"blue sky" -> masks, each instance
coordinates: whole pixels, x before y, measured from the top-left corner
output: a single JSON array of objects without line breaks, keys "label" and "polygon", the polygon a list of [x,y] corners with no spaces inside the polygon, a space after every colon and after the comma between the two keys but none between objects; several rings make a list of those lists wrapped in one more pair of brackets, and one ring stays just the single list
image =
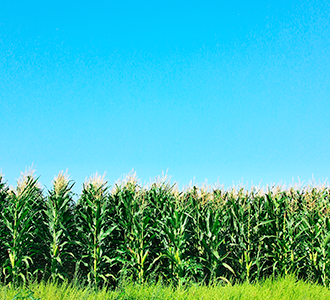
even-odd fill
[{"label": "blue sky", "polygon": [[33,164],[42,184],[50,188],[53,177],[66,168],[76,183],[76,191],[80,192],[83,181],[95,172],[105,173],[110,186],[120,177],[134,169],[142,182],[147,182],[166,171],[182,188],[195,178],[195,182],[221,183],[226,187],[236,184],[252,185],[298,181],[307,182],[313,178],[322,182],[329,176],[330,164],[330,7],[327,1],[59,1],[53,3],[45,1],[7,1],[1,4],[0,17],[0,168],[9,184],[14,185],[21,172]]}]

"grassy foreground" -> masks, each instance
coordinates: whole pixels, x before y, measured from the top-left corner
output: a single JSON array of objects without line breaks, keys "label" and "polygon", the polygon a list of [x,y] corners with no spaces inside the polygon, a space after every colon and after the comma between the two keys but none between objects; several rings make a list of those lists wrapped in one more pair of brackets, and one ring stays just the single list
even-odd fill
[{"label": "grassy foreground", "polygon": [[57,285],[53,283],[34,283],[30,284],[30,291],[26,288],[13,288],[0,286],[0,299],[9,300],[19,299],[40,300],[68,300],[83,299],[87,300],[124,299],[179,299],[204,299],[263,299],[330,299],[330,290],[322,286],[301,281],[297,281],[294,276],[288,276],[275,280],[268,279],[262,282],[253,284],[245,283],[232,286],[228,285],[224,286],[219,285],[211,286],[201,286],[193,285],[188,288],[173,288],[159,284],[152,285],[144,284],[143,285],[130,283],[118,288],[114,291],[107,291],[103,289],[96,292],[87,287],[78,287],[66,283]]}]

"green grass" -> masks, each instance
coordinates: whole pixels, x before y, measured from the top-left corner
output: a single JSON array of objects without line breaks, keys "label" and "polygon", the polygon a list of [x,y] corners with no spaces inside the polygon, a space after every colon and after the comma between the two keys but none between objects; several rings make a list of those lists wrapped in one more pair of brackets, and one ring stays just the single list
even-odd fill
[{"label": "green grass", "polygon": [[269,299],[330,299],[330,290],[322,286],[301,281],[297,281],[294,276],[287,276],[276,280],[268,279],[262,282],[252,284],[246,283],[232,286],[228,285],[223,286],[219,285],[201,286],[195,285],[191,285],[187,288],[174,288],[160,284],[135,284],[131,283],[125,284],[113,291],[107,291],[103,289],[96,291],[87,287],[80,287],[65,283],[59,285],[52,283],[32,283],[29,285],[30,289],[4,287],[0,286],[0,299],[9,300],[19,299],[42,300],[83,300],[130,299],[151,299],[179,299],[201,299],[205,300],[210,299],[260,299],[264,300]]}]

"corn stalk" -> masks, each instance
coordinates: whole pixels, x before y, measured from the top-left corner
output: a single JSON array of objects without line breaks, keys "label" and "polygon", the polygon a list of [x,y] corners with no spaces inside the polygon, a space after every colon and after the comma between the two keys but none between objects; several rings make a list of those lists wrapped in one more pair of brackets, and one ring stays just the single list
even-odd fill
[{"label": "corn stalk", "polygon": [[89,284],[95,288],[100,287],[103,280],[104,285],[109,279],[114,277],[110,272],[110,268],[115,259],[109,257],[105,251],[111,242],[111,235],[116,226],[109,222],[109,211],[112,209],[109,207],[108,194],[106,184],[106,182],[97,174],[84,184],[83,191],[76,208],[77,225],[78,235],[77,243],[81,249],[81,257],[80,261],[87,269],[87,276]]},{"label": "corn stalk", "polygon": [[0,172],[0,262],[1,262],[0,266],[0,270],[1,274],[0,275],[0,280],[2,276],[2,269],[3,265],[2,262],[4,262],[7,256],[7,253],[6,248],[4,243],[5,241],[5,231],[6,229],[2,215],[2,214],[4,210],[6,206],[7,208],[8,196],[8,191],[9,189],[6,183],[4,182],[2,174]]},{"label": "corn stalk", "polygon": [[41,199],[41,191],[36,180],[30,172],[30,174],[24,175],[18,183],[16,190],[10,191],[7,200],[6,205],[2,213],[2,218],[5,231],[4,238],[4,244],[7,250],[8,255],[5,261],[3,271],[7,281],[9,281],[13,284],[16,285],[23,281],[24,283],[28,278],[30,265],[33,263],[33,259],[38,253],[40,245],[35,243],[38,239],[38,228],[35,224],[39,214],[38,210]]},{"label": "corn stalk", "polygon": [[46,218],[44,223],[47,229],[46,236],[48,252],[47,258],[50,262],[50,275],[52,280],[68,278],[69,274],[66,272],[72,269],[72,263],[70,263],[74,258],[72,251],[72,237],[74,229],[73,214],[73,195],[72,188],[74,183],[70,181],[66,175],[61,172],[55,179],[53,183],[53,187],[49,192],[47,200],[47,207],[45,212]]}]

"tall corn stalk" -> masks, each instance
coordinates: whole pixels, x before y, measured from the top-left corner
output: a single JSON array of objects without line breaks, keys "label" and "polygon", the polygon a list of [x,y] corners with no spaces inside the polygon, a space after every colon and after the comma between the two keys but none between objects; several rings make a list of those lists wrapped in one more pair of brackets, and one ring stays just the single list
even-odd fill
[{"label": "tall corn stalk", "polygon": [[22,176],[18,183],[16,190],[10,191],[6,205],[2,213],[2,217],[5,231],[4,244],[7,250],[8,254],[4,264],[4,272],[6,280],[15,285],[21,282],[25,282],[30,274],[30,266],[34,261],[34,259],[37,255],[41,245],[37,244],[39,231],[36,223],[40,220],[38,209],[42,200],[42,192],[38,185],[37,180],[33,176],[33,171]]},{"label": "tall corn stalk", "polygon": [[70,181],[67,175],[60,172],[53,182],[53,188],[49,191],[47,199],[47,206],[45,214],[46,215],[45,224],[47,229],[46,234],[48,252],[47,256],[50,266],[50,275],[52,280],[62,279],[63,280],[69,276],[68,271],[72,270],[72,263],[69,262],[75,258],[72,252],[72,238],[74,227],[73,216],[73,209],[74,205],[72,188],[74,183]]},{"label": "tall corn stalk", "polygon": [[235,272],[229,264],[228,256],[230,255],[230,250],[226,242],[228,237],[227,217],[223,208],[223,201],[221,191],[216,191],[212,194],[201,189],[198,191],[196,187],[191,191],[184,195],[189,198],[191,202],[193,222],[193,232],[192,236],[195,253],[194,254],[198,259],[200,265],[203,269],[203,276],[197,279],[207,284],[220,279],[227,281],[227,276],[235,276]]},{"label": "tall corn stalk", "polygon": [[100,175],[96,174],[83,184],[83,191],[76,208],[77,227],[78,233],[77,243],[81,249],[81,262],[87,269],[87,276],[89,284],[96,288],[100,286],[102,282],[105,283],[111,278],[115,278],[110,272],[110,268],[115,259],[109,257],[105,251],[111,242],[111,236],[113,231],[116,227],[116,225],[110,223],[109,212],[110,214],[111,207],[109,207],[108,194],[108,188],[106,187],[106,183]]},{"label": "tall corn stalk", "polygon": [[273,275],[278,276],[288,275],[286,274],[294,273],[299,276],[301,267],[301,263],[305,258],[306,253],[303,248],[304,232],[301,227],[302,221],[300,212],[302,208],[301,203],[302,197],[298,192],[291,190],[290,192],[284,191],[278,191],[273,193],[269,193],[268,197],[272,197],[275,205],[274,215],[275,221],[274,240],[270,249],[271,254],[268,256],[272,259]]},{"label": "tall corn stalk", "polygon": [[329,191],[323,188],[318,190],[314,189],[306,192],[304,196],[305,203],[301,218],[302,220],[302,229],[304,233],[304,248],[307,253],[305,262],[302,267],[306,273],[309,273],[313,280],[316,281],[325,286],[329,286],[330,282],[329,278],[330,270],[330,214]]},{"label": "tall corn stalk", "polygon": [[125,181],[117,185],[111,198],[111,203],[115,208],[112,220],[117,223],[116,234],[116,246],[115,255],[117,255],[117,262],[121,263],[120,272],[122,276],[130,277],[138,282],[143,283],[145,279],[152,271],[153,264],[156,262],[157,258],[152,261],[152,243],[155,236],[155,221],[151,215],[152,211],[148,202],[145,192],[141,190],[137,183],[137,180],[134,176],[128,175]]},{"label": "tall corn stalk", "polygon": [[166,210],[163,210],[161,217],[158,221],[158,232],[162,239],[162,261],[163,265],[166,265],[166,271],[164,274],[171,283],[180,286],[193,279],[202,270],[198,263],[197,258],[193,256],[193,241],[192,236],[193,220],[191,216],[191,206],[181,201],[180,197],[175,198],[173,193],[170,193],[172,187],[169,187],[168,200],[166,204]]},{"label": "tall corn stalk", "polygon": [[233,189],[226,195],[225,214],[227,217],[227,225],[229,232],[229,245],[231,253],[229,257],[232,262],[232,267],[239,276],[239,280],[249,282],[261,278],[267,269],[267,254],[269,234],[267,231],[271,226],[274,221],[267,213],[267,209],[264,205],[262,198],[256,191],[252,190],[250,193],[242,188],[237,192]]},{"label": "tall corn stalk", "polygon": [[4,182],[2,174],[0,172],[0,273],[0,283],[1,281],[3,264],[7,256],[7,253],[6,248],[4,243],[5,239],[5,230],[6,228],[4,223],[3,220],[2,214],[7,204],[8,191],[9,189],[6,183]]}]

